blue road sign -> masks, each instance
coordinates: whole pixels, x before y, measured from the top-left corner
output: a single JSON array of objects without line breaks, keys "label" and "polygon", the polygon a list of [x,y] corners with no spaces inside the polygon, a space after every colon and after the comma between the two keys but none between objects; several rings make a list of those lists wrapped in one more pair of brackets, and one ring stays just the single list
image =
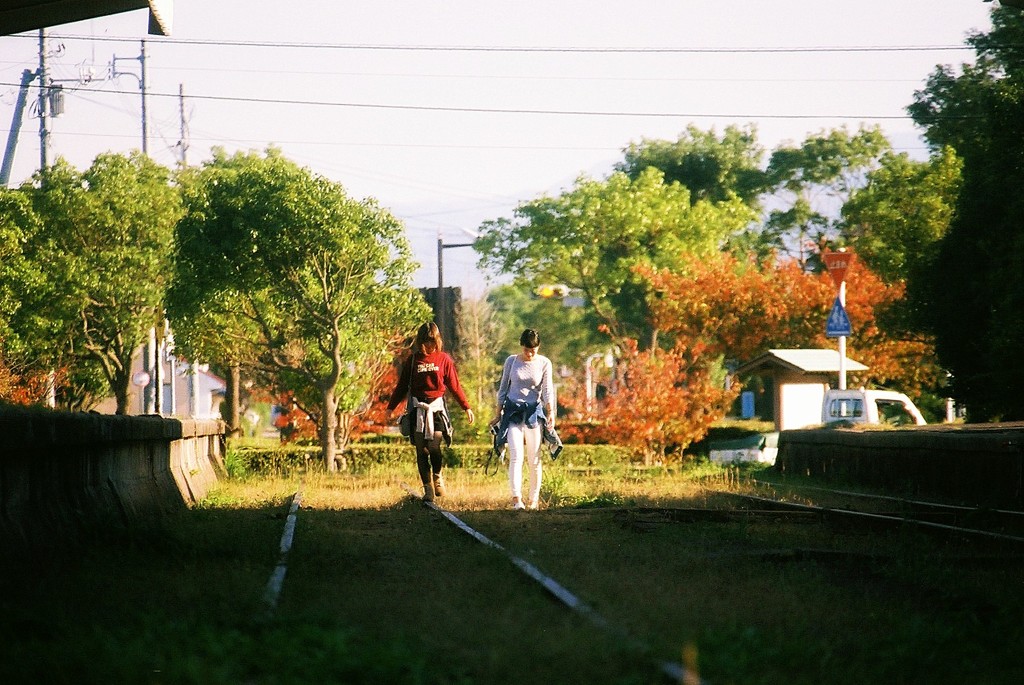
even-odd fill
[{"label": "blue road sign", "polygon": [[852,327],[848,316],[838,297],[834,301],[833,306],[828,317],[826,327],[826,336],[830,338],[847,337],[852,335]]}]

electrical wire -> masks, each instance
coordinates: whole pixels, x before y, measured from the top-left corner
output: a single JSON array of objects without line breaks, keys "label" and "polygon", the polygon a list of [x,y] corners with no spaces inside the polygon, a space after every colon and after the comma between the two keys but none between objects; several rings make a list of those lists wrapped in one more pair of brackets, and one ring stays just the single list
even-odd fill
[{"label": "electrical wire", "polygon": [[[209,95],[190,93],[189,100],[259,104],[274,104],[325,107],[375,109],[401,111],[422,111],[491,114],[518,114],[575,116],[658,118],[686,118],[697,119],[720,118],[743,119],[804,120],[828,119],[877,121],[884,120],[910,120],[910,115],[835,114],[825,113],[801,114],[771,114],[728,112],[671,112],[572,110],[443,106],[331,101],[323,100],[305,100],[243,96]],[[135,91],[103,89],[90,89],[89,92],[125,95],[138,95]],[[177,93],[147,91],[147,97],[162,98],[179,98]],[[15,86],[19,84],[0,82],[0,86]]]},{"label": "electrical wire", "polygon": [[[170,38],[149,36],[144,40],[150,45],[200,45],[204,46],[336,50],[440,52],[603,54],[727,54],[802,53],[921,52],[974,51],[972,46],[962,45],[829,46],[680,47],[676,46],[633,47],[629,46],[489,46],[455,45],[366,44],[278,41],[254,41],[190,38]],[[49,34],[50,38],[56,40],[83,40],[101,42],[140,42],[138,37],[96,36],[84,36],[69,34]],[[34,34],[12,34],[11,38],[38,39]]]},{"label": "electrical wire", "polygon": [[[185,72],[227,74],[246,74],[323,77],[406,78],[486,80],[503,81],[552,81],[668,83],[889,83],[920,83],[920,78],[836,78],[748,77],[639,76],[520,74],[480,74],[458,73],[350,71],[299,69],[241,68],[221,66],[215,67],[202,67],[147,65],[147,72]],[[20,69],[24,62],[6,62],[0,61],[0,65],[11,64]]]}]

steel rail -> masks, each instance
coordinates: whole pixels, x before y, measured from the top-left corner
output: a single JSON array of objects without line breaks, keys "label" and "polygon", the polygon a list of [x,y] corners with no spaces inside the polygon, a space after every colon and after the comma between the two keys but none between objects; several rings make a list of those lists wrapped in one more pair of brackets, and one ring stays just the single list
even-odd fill
[{"label": "steel rail", "polygon": [[277,607],[287,570],[288,558],[292,547],[297,516],[297,512],[300,507],[303,483],[300,481],[299,487],[293,496],[280,541],[278,561],[268,581],[262,597],[263,607],[263,617],[268,618],[273,614]]},{"label": "steel rail", "polygon": [[750,500],[761,503],[827,514],[835,514],[851,518],[860,518],[891,523],[911,523],[923,527],[957,534],[987,538],[1004,542],[1010,542],[1018,544],[1024,544],[1024,537],[1003,534],[972,528],[967,528],[926,521],[909,517],[905,517],[843,509],[823,507],[791,502],[732,492],[711,490],[716,493]]},{"label": "steel rail", "polygon": [[[477,531],[453,514],[432,502],[423,501],[424,505],[441,515],[463,532],[484,545],[498,551],[511,561],[513,565],[541,586],[567,607],[588,619],[596,626],[610,632],[627,641],[642,652],[649,652],[650,648],[639,640],[630,636],[612,624],[602,615],[533,564],[517,556],[496,542]],[[709,685],[699,675],[677,662],[657,660],[656,663],[661,673],[674,682],[689,685]],[[422,500],[407,483],[402,483],[402,488],[413,497]]]},{"label": "steel rail", "polygon": [[[939,509],[946,509],[956,512],[970,513],[979,512],[1004,516],[1011,518],[1019,517],[1024,521],[1024,511],[966,506],[920,500],[916,500],[887,495],[881,495],[840,490],[815,486],[786,483],[784,487],[807,490],[821,491],[839,495],[896,502],[902,504]],[[781,484],[758,480],[753,478],[749,478],[745,481],[760,486],[783,487]]]}]

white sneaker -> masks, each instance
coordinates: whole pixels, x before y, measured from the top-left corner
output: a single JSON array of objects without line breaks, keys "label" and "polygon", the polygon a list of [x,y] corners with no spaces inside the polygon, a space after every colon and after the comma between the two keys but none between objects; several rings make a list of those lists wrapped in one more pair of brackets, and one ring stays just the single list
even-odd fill
[{"label": "white sneaker", "polygon": [[520,499],[516,499],[511,508],[517,511],[524,510],[527,508]]},{"label": "white sneaker", "polygon": [[539,507],[539,503],[537,502],[532,502],[526,507],[530,510],[536,511]]}]

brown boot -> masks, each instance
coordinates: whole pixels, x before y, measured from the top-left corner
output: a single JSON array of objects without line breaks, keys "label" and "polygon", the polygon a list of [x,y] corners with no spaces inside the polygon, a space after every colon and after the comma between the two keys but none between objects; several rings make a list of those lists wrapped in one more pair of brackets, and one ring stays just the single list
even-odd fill
[{"label": "brown boot", "polygon": [[446,492],[441,474],[439,473],[433,473],[433,489],[436,497],[441,497],[445,496]]},{"label": "brown boot", "polygon": [[423,487],[424,491],[423,500],[426,503],[433,502],[435,494],[433,484],[429,481],[423,483]]}]

